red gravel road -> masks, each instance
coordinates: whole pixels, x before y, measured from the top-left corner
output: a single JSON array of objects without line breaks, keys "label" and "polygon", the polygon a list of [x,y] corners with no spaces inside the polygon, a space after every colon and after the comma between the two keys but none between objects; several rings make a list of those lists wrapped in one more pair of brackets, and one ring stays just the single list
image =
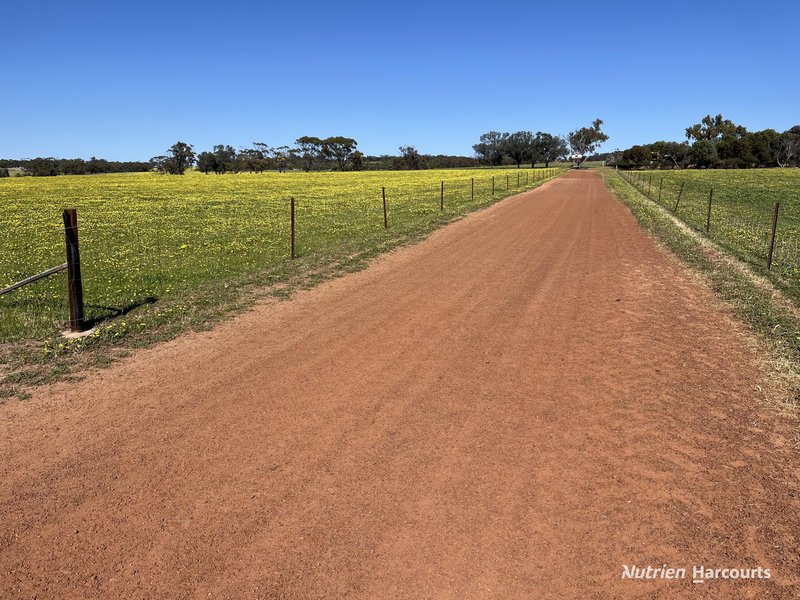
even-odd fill
[{"label": "red gravel road", "polygon": [[[291,301],[261,306],[207,333],[190,335],[145,352],[78,382],[41,390],[30,400],[0,405],[0,598],[421,598],[800,597],[800,494],[793,424],[762,405],[756,390],[761,376],[745,334],[703,284],[653,244],[593,172],[573,172],[535,191],[516,196],[441,230],[422,243],[385,256],[366,270],[296,295]],[[692,583],[692,566],[770,569],[770,579]],[[623,565],[687,567],[684,580],[623,580]]]}]

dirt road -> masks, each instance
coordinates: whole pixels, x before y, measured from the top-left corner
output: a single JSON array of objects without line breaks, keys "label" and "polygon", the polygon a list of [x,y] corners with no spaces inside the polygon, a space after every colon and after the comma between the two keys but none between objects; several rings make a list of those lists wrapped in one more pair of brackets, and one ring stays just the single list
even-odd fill
[{"label": "dirt road", "polygon": [[[705,287],[642,234],[630,213],[607,192],[596,173],[572,173],[536,191],[519,195],[439,231],[424,242],[382,258],[367,270],[298,294],[292,301],[262,306],[213,330],[148,350],[82,382],[39,391],[32,399],[0,405],[0,598],[413,598],[800,597],[800,489],[792,425],[761,405],[756,390],[760,376],[743,333]],[[693,566],[770,569],[771,579],[691,583]],[[689,568],[684,580],[623,580],[623,565],[661,566]]]}]

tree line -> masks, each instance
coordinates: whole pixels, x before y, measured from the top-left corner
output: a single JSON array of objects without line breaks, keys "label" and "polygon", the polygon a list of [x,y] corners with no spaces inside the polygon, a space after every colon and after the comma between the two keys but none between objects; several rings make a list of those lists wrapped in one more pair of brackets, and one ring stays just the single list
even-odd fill
[{"label": "tree line", "polygon": [[272,147],[262,142],[255,142],[252,147],[238,150],[229,145],[216,145],[210,150],[197,153],[191,145],[181,141],[175,143],[165,153],[142,162],[119,162],[93,158],[89,160],[45,157],[17,160],[0,160],[0,177],[9,176],[8,168],[21,168],[23,175],[38,176],[73,175],[147,171],[156,170],[163,173],[180,174],[195,166],[204,173],[251,172],[262,172],[268,170],[302,169],[308,171],[315,169],[362,170],[365,157],[357,148],[357,140],[342,136],[323,138],[304,136],[297,139],[295,147],[283,146]]},{"label": "tree line", "polygon": [[407,170],[475,167],[479,165],[478,158],[461,156],[421,154],[414,146],[400,146],[398,155],[368,156],[357,150],[357,141],[351,138],[337,136],[326,138],[304,136],[297,139],[294,147],[286,146],[271,147],[265,143],[257,142],[250,148],[238,150],[229,145],[216,145],[209,151],[195,153],[192,146],[179,142],[172,146],[165,155],[152,158],[153,167],[161,172],[175,174],[183,173],[193,165],[201,172],[219,174],[228,173],[297,170],[309,171],[322,170],[358,171],[363,170]]},{"label": "tree line", "polygon": [[607,137],[600,130],[601,120],[597,119],[592,125],[572,132],[565,138],[542,132],[521,131],[513,133],[488,132],[480,137],[479,143],[473,146],[475,157],[421,154],[414,145],[399,146],[399,155],[366,156],[357,149],[358,142],[352,138],[341,136],[327,137],[303,136],[296,139],[294,146],[271,146],[263,142],[254,142],[250,148],[236,149],[230,145],[219,144],[197,153],[192,145],[182,141],[175,142],[163,155],[156,156],[145,162],[117,162],[94,158],[87,161],[80,159],[39,158],[20,160],[0,160],[0,176],[9,176],[8,167],[22,168],[24,175],[45,176],[147,171],[155,170],[162,173],[183,174],[192,167],[206,174],[298,170],[337,170],[341,171],[464,168],[486,165],[493,166],[530,162],[533,167],[540,162],[546,166],[567,156],[571,149],[577,165]]},{"label": "tree line", "polygon": [[478,143],[472,146],[479,163],[491,166],[498,166],[504,164],[514,164],[519,168],[524,163],[530,163],[532,167],[543,162],[546,168],[552,162],[570,157],[576,166],[580,166],[586,158],[603,142],[609,138],[601,129],[603,121],[597,118],[590,127],[579,128],[564,137],[544,132],[518,131],[513,133],[492,131],[482,134]]},{"label": "tree line", "polygon": [[13,160],[0,159],[0,177],[6,177],[10,175],[9,168],[18,168],[23,170],[23,174],[33,176],[78,175],[108,173],[137,172],[150,171],[153,167],[152,163],[143,161],[110,161],[93,157],[88,160],[79,158],[67,159],[48,157],[39,157],[31,159]]},{"label": "tree line", "polygon": [[473,168],[479,166],[478,158],[465,156],[439,154],[435,155],[420,153],[415,146],[399,146],[399,155],[364,156],[363,165],[365,170],[413,170],[436,169],[465,168]]},{"label": "tree line", "polygon": [[513,133],[490,131],[481,135],[477,144],[472,146],[478,161],[482,164],[489,166],[499,166],[504,164],[515,164],[518,168],[524,163],[531,163],[532,168],[538,163],[544,163],[546,167],[552,162],[568,156],[567,142],[564,138],[543,132],[518,131]]},{"label": "tree line", "polygon": [[661,141],[643,145],[635,145],[625,150],[598,156],[610,164],[629,169],[646,168],[672,169],[679,168],[758,168],[800,166],[800,124],[780,133],[774,129],[751,132],[719,114],[713,117],[707,114],[701,121],[686,128],[686,140],[681,142]]},{"label": "tree line", "polygon": [[306,171],[323,165],[327,168],[335,168],[342,171],[362,169],[364,155],[357,148],[357,141],[352,138],[337,136],[323,139],[310,136],[304,136],[297,139],[295,147],[283,146],[273,147],[263,142],[254,142],[253,147],[236,150],[231,145],[217,144],[210,151],[195,152],[193,146],[180,141],[171,146],[165,154],[151,158],[151,162],[154,168],[163,173],[182,174],[195,164],[201,172],[221,174],[229,172],[262,172],[268,170],[277,170],[281,172],[291,168],[301,168]]}]

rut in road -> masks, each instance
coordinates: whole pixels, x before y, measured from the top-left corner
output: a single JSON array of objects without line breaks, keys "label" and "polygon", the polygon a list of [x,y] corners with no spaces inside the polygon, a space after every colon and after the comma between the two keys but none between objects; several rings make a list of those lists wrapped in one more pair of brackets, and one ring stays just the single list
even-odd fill
[{"label": "rut in road", "polygon": [[[0,405],[0,597],[39,597],[424,598],[569,598],[641,596],[800,597],[800,490],[791,423],[760,406],[756,389],[760,375],[743,329],[699,280],[654,245],[593,172],[572,172],[536,190],[511,198],[438,231],[423,242],[378,259],[370,268],[296,295],[291,301],[260,306],[208,333],[194,334],[150,350],[78,382],[42,390],[31,400]],[[622,581],[623,564],[769,568],[772,579],[740,582]]]}]

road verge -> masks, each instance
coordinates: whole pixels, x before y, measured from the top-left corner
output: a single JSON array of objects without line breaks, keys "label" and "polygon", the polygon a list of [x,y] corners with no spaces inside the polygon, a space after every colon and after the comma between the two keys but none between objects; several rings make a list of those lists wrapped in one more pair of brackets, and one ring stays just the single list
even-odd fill
[{"label": "road verge", "polygon": [[[758,344],[766,376],[763,392],[771,405],[797,418],[800,414],[800,309],[766,279],[754,273],[743,263],[722,250],[712,242],[681,222],[668,211],[640,193],[612,169],[601,169],[602,175],[606,185],[618,199],[628,207],[642,228],[661,245],[703,277],[719,298],[726,302],[755,335],[754,343]],[[800,446],[800,431],[793,442]]]}]

